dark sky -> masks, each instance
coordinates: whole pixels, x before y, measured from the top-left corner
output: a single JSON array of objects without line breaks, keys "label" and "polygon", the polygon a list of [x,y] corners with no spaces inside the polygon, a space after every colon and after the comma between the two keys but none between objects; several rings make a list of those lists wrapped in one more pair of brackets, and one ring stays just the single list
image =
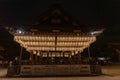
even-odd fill
[{"label": "dark sky", "polygon": [[[76,19],[77,19],[82,23],[80,24],[95,25],[105,25],[113,27],[107,29],[111,29],[107,31],[110,35],[111,31],[112,30],[114,26],[115,27],[113,32],[118,35],[119,34],[120,27],[116,25],[120,25],[120,0],[59,0],[59,2],[65,11],[70,15]],[[52,4],[56,1],[54,0],[0,0],[0,18],[4,20],[6,23],[11,24],[26,24],[35,19],[42,13],[52,6]],[[117,34],[116,32],[117,30]]]},{"label": "dark sky", "polygon": [[[107,29],[105,30],[104,34],[103,34],[98,38],[97,42],[101,45],[102,41],[105,42],[103,41],[109,42],[107,41],[116,42],[120,42],[120,0],[59,0],[61,5],[66,12],[70,15],[76,19],[77,19],[82,23],[80,24],[95,25],[106,25]],[[3,20],[4,23],[11,24],[21,25],[26,24],[39,17],[36,16],[38,16],[52,6],[52,4],[56,1],[54,0],[0,0],[0,19]],[[2,35],[3,34],[0,30],[0,34]],[[3,35],[1,38],[1,39],[6,35]],[[5,38],[3,41],[4,44],[5,39],[8,40]]]}]

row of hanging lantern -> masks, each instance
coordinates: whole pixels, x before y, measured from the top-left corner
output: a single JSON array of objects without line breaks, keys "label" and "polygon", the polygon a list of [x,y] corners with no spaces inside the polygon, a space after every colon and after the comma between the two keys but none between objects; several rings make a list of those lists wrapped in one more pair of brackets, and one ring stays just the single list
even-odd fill
[{"label": "row of hanging lantern", "polygon": [[[13,38],[23,40],[36,41],[55,41],[55,36],[16,36]],[[86,37],[81,37],[77,36],[79,37],[73,36],[69,37],[71,36],[66,37],[68,36],[64,37],[66,36],[60,37],[59,35],[57,38],[57,41],[89,41],[94,42],[96,39],[97,38],[92,36],[91,38],[90,36]]]},{"label": "row of hanging lantern", "polygon": [[82,50],[80,51],[72,51],[71,55],[74,55],[82,52]]},{"label": "row of hanging lantern", "polygon": [[55,37],[53,36],[16,36],[13,38],[18,39],[28,41],[55,41]]},{"label": "row of hanging lantern", "polygon": [[[56,43],[52,42],[22,42],[21,40],[17,41],[22,45],[22,47],[28,48],[28,50],[33,50],[31,49],[36,50],[34,49],[45,51],[45,50],[50,51],[54,51],[55,49],[55,45],[54,44]],[[82,49],[89,47],[89,43],[87,42],[72,42],[74,43],[70,42],[58,42],[56,46],[56,50],[61,51],[72,51],[76,50],[81,51],[80,47],[84,46],[82,47],[85,47]],[[35,46],[35,47],[29,47],[30,45],[33,46]],[[37,45],[38,46],[39,44],[39,47],[36,48]],[[58,46],[62,46],[63,47],[58,47]],[[44,46],[49,46],[47,47]],[[51,46],[53,47],[50,47]],[[69,46],[69,47],[68,48],[68,46]]]},{"label": "row of hanging lantern", "polygon": [[[81,42],[76,41],[72,42],[73,41],[64,41],[66,42],[61,41],[63,42],[57,41],[57,46],[77,46],[88,45],[92,42],[94,41],[90,41],[86,42],[85,41]],[[42,42],[38,42],[32,41],[34,42],[31,41],[27,41],[29,42],[24,42],[25,45],[34,45],[47,46],[54,46],[55,44],[55,42],[46,41]],[[21,43],[23,42],[21,40],[23,39],[20,39],[14,38],[16,42]]]},{"label": "row of hanging lantern", "polygon": [[48,57],[70,57],[71,56],[71,52],[57,52],[59,53],[53,52],[42,52],[38,50],[38,51],[33,50],[32,53],[37,56]]},{"label": "row of hanging lantern", "polygon": [[[25,36],[21,35],[22,36],[14,36],[14,40],[19,43],[20,43],[22,47],[26,48],[27,51],[32,51],[36,50],[43,51],[79,51],[81,53],[85,48],[89,47],[91,43],[93,43],[96,39],[96,37],[90,36],[76,36],[78,35],[74,36],[68,35],[69,36],[63,35],[62,36],[58,35],[55,39],[55,36],[54,35],[50,35],[46,36],[48,35],[41,36],[43,35],[39,36],[27,36],[29,35]],[[56,41],[58,42],[55,42]]]},{"label": "row of hanging lantern", "polygon": [[84,49],[81,47],[57,47],[56,50],[59,51],[80,51]]},{"label": "row of hanging lantern", "polygon": [[54,54],[46,55],[48,54],[43,54],[42,57],[69,57],[69,55],[67,54],[63,55],[65,56],[58,54]]},{"label": "row of hanging lantern", "polygon": [[64,37],[65,36],[61,37],[58,36],[57,39],[59,41],[94,41],[95,39],[95,37],[89,37],[91,36],[85,37],[86,36],[80,37],[81,36],[75,37],[77,36],[73,36],[69,37],[71,36],[66,37],[68,36]]},{"label": "row of hanging lantern", "polygon": [[24,42],[25,45],[32,46],[55,46],[55,42]]},{"label": "row of hanging lantern", "polygon": [[14,38],[14,40],[20,44],[23,44],[23,41],[20,39],[18,39]]},{"label": "row of hanging lantern", "polygon": [[34,50],[47,51],[55,51],[55,47],[28,47],[27,50]]},{"label": "row of hanging lantern", "polygon": [[[57,39],[58,43],[56,44],[63,46],[61,45],[65,46],[63,45],[69,45],[67,46],[71,45],[70,46],[78,44],[79,45],[88,45],[90,43],[85,43],[85,40],[82,41],[84,42],[77,42],[77,40],[74,42],[73,43],[71,38],[71,42],[68,40],[64,40],[66,39],[62,40],[63,41],[67,41],[65,42],[61,42],[58,40]],[[50,42],[47,40],[45,40],[41,42],[33,42],[31,41],[32,42],[27,42],[24,44],[28,45],[30,44],[31,45],[54,45],[54,42]],[[23,38],[19,36],[15,36],[14,39],[16,41],[20,43],[21,39],[22,41],[25,40],[24,38]],[[90,40],[86,40],[91,43],[95,41],[97,39],[93,37],[94,38],[90,38]],[[27,40],[29,41],[27,38],[26,39]],[[36,40],[32,40],[34,41]],[[47,38],[46,37],[46,39],[47,39]],[[52,39],[52,38],[51,37],[51,39]],[[84,38],[83,37],[83,39],[84,39]]]},{"label": "row of hanging lantern", "polygon": [[[89,42],[57,42],[56,46],[89,46]],[[55,42],[24,42],[24,45],[33,46],[55,46]],[[22,42],[17,41],[20,43]]]},{"label": "row of hanging lantern", "polygon": [[82,42],[74,41],[76,42],[69,41],[67,42],[57,42],[57,46],[82,46],[89,45],[89,42]]},{"label": "row of hanging lantern", "polygon": [[[56,47],[56,51],[81,51],[86,47]],[[55,47],[28,47],[27,50],[34,50],[47,51],[55,51]]]}]

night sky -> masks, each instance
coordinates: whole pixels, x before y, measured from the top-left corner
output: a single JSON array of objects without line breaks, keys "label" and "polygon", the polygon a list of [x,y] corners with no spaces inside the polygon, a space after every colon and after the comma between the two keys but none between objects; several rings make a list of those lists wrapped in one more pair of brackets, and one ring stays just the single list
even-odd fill
[{"label": "night sky", "polygon": [[[77,18],[83,23],[91,25],[106,24],[119,24],[120,20],[120,1],[118,0],[73,0],[61,0],[59,1],[64,10],[76,18]],[[22,24],[27,22],[39,15],[43,12],[47,10],[55,1],[56,0],[0,0],[0,17],[4,19],[9,23],[13,24],[17,23]]]}]

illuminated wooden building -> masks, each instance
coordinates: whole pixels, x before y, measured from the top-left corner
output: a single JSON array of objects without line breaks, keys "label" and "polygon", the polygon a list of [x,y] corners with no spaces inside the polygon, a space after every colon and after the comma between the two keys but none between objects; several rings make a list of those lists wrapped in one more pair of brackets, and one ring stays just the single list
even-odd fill
[{"label": "illuminated wooden building", "polygon": [[[82,63],[81,57],[81,53],[85,50],[83,49],[89,48],[92,43],[96,41],[96,34],[103,33],[101,32],[105,29],[99,29],[99,31],[95,31],[91,32],[89,31],[93,29],[85,26],[81,26],[78,22],[74,20],[69,16],[66,15],[61,7],[57,5],[55,5],[51,8],[41,16],[39,18],[37,21],[33,22],[30,24],[25,26],[26,29],[20,29],[14,26],[12,27],[6,27],[7,30],[13,35],[14,35],[14,40],[17,42],[24,48],[30,53],[30,56],[28,64],[34,65],[36,64],[43,65],[58,65],[62,64],[64,65],[69,64],[73,65],[72,64],[78,65]],[[22,56],[22,47],[21,49],[20,62],[23,60],[21,60]],[[72,73],[67,74],[64,73],[63,75],[72,75]],[[52,74],[52,71],[50,75],[54,75],[55,73]],[[62,74],[63,73],[59,74],[57,75],[62,75]],[[90,57],[88,54],[88,58]],[[48,74],[49,76],[50,74],[50,73]],[[23,65],[22,62],[21,64]],[[47,75],[47,73],[45,74]]]}]

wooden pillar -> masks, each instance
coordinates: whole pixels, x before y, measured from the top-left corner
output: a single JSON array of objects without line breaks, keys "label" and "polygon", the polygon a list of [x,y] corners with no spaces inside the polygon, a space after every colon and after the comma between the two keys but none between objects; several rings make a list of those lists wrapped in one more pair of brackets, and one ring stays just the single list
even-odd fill
[{"label": "wooden pillar", "polygon": [[33,51],[31,51],[30,54],[29,59],[31,65],[33,62]]},{"label": "wooden pillar", "polygon": [[75,64],[75,60],[76,56],[75,57],[75,52],[74,50],[73,60],[73,64]]},{"label": "wooden pillar", "polygon": [[39,58],[40,54],[38,50],[36,56],[36,63],[39,64]]},{"label": "wooden pillar", "polygon": [[47,64],[49,64],[49,50],[47,53]]},{"label": "wooden pillar", "polygon": [[49,60],[48,64],[51,64],[51,53],[49,51],[48,56]]},{"label": "wooden pillar", "polygon": [[42,52],[40,50],[39,55],[39,62],[41,65],[42,57]]},{"label": "wooden pillar", "polygon": [[34,56],[34,62],[36,65],[37,55],[37,51]]},{"label": "wooden pillar", "polygon": [[74,53],[75,52],[71,51],[71,64],[73,64],[74,60]]},{"label": "wooden pillar", "polygon": [[92,60],[90,52],[90,47],[88,47],[88,62],[91,63],[91,58]]},{"label": "wooden pillar", "polygon": [[72,57],[71,59],[72,56],[72,53],[69,53],[69,63],[71,64],[72,63],[71,61]]},{"label": "wooden pillar", "polygon": [[52,51],[50,54],[50,62],[52,65]]},{"label": "wooden pillar", "polygon": [[40,54],[38,50],[37,57],[37,62],[39,65],[39,60]]},{"label": "wooden pillar", "polygon": [[90,52],[90,48],[88,46],[88,55],[89,61],[91,57]]},{"label": "wooden pillar", "polygon": [[62,64],[62,52],[60,52],[59,62],[60,61],[59,63]]},{"label": "wooden pillar", "polygon": [[63,65],[65,62],[65,58],[64,60],[65,56],[64,51],[63,53]]},{"label": "wooden pillar", "polygon": [[21,45],[20,53],[19,64],[21,64],[22,56],[23,51],[23,47]]},{"label": "wooden pillar", "polygon": [[44,53],[40,52],[40,63],[43,64],[43,54]]},{"label": "wooden pillar", "polygon": [[81,60],[81,54],[82,53],[78,52],[78,63],[79,65],[82,61]]}]

